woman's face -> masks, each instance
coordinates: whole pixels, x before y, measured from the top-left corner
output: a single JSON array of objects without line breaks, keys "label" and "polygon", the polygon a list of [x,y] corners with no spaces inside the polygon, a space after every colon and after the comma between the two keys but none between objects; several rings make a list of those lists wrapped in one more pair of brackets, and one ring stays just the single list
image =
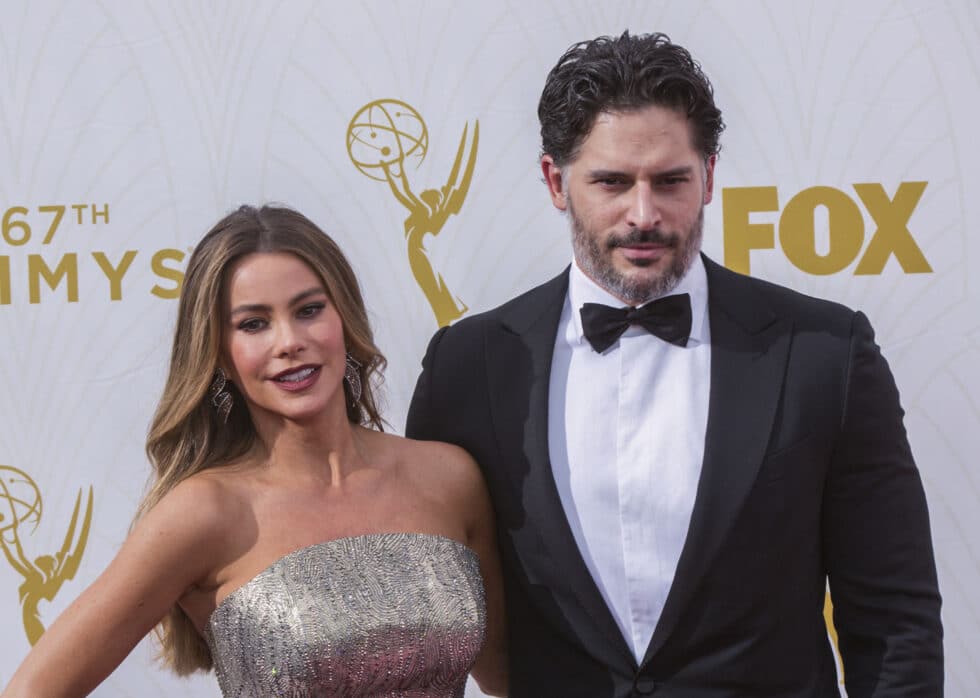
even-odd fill
[{"label": "woman's face", "polygon": [[322,414],[330,407],[339,407],[341,415],[346,412],[342,383],[345,366],[345,347],[341,320],[317,274],[302,260],[293,254],[275,252],[249,254],[234,263],[225,282],[223,317],[223,353],[229,377],[244,396],[256,424],[265,419],[276,417],[295,421],[309,420]]}]

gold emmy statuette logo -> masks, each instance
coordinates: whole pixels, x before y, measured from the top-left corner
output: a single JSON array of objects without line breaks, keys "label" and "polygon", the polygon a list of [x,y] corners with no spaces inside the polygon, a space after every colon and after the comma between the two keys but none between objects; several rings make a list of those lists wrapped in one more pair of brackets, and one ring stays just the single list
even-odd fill
[{"label": "gold emmy statuette logo", "polygon": [[77,495],[73,513],[61,549],[54,555],[40,555],[32,562],[24,552],[22,536],[27,525],[32,526],[30,534],[36,530],[42,515],[42,498],[36,483],[24,472],[14,467],[0,465],[0,545],[8,562],[25,579],[19,588],[19,599],[22,606],[23,625],[28,639],[33,646],[45,631],[38,609],[39,600],[52,601],[65,581],[73,579],[78,569],[87,541],[92,516],[93,494],[90,486],[81,528],[76,537],[83,491]]},{"label": "gold emmy statuette logo", "polygon": [[833,606],[831,596],[828,590],[825,596],[824,613],[825,623],[835,652],[841,669],[840,680],[840,684],[844,685],[844,669],[842,657],[840,653],[838,635],[835,627],[833,623]]},{"label": "gold emmy statuette logo", "polygon": [[441,274],[434,270],[422,240],[427,234],[438,235],[450,215],[459,212],[467,194],[475,166],[479,137],[479,122],[475,120],[472,141],[468,141],[469,125],[464,126],[455,160],[445,185],[438,189],[425,189],[417,196],[410,187],[405,165],[412,163],[417,167],[425,157],[428,145],[428,130],[420,114],[411,106],[397,99],[375,100],[361,108],[353,117],[347,130],[347,147],[350,158],[359,171],[371,179],[388,183],[393,196],[410,212],[404,223],[408,259],[413,275],[426,297],[441,327],[462,316],[469,308],[448,289]]}]

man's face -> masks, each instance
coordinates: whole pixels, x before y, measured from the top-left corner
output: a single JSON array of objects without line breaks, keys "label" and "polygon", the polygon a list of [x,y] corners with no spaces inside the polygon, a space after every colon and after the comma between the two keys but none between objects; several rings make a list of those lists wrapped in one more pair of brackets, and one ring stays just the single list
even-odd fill
[{"label": "man's face", "polygon": [[635,110],[600,114],[574,161],[560,170],[548,154],[542,157],[542,168],[554,206],[570,213],[575,261],[586,275],[626,304],[636,305],[673,289],[697,256],[701,246],[704,206],[712,199],[714,156],[705,161],[693,146],[690,126],[684,114],[663,107],[650,106]]}]

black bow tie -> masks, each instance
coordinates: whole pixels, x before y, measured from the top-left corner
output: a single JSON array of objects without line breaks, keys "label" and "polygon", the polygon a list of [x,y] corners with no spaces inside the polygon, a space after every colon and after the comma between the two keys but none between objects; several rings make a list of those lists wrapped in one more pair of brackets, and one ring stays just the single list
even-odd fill
[{"label": "black bow tie", "polygon": [[685,293],[663,297],[639,308],[617,308],[595,303],[584,303],[580,311],[584,335],[596,352],[601,353],[617,341],[630,325],[639,325],[654,335],[677,346],[685,347],[690,334],[692,321],[689,295]]}]

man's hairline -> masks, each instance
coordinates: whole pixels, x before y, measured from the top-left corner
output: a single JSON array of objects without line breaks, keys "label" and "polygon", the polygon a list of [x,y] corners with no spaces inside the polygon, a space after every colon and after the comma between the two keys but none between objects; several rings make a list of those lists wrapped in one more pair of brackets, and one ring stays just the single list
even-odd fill
[{"label": "man's hairline", "polygon": [[579,138],[563,164],[559,163],[554,154],[542,149],[539,160],[545,156],[550,157],[553,163],[558,167],[564,181],[567,170],[579,157],[582,145],[592,132],[601,116],[612,114],[627,114],[640,111],[649,107],[659,107],[673,111],[684,116],[690,131],[691,147],[697,151],[705,167],[713,156],[718,156],[717,152],[709,153],[696,146],[694,129],[690,128],[693,118],[682,109],[655,102],[650,102],[643,104],[617,108],[603,108],[595,114],[589,127]]}]

